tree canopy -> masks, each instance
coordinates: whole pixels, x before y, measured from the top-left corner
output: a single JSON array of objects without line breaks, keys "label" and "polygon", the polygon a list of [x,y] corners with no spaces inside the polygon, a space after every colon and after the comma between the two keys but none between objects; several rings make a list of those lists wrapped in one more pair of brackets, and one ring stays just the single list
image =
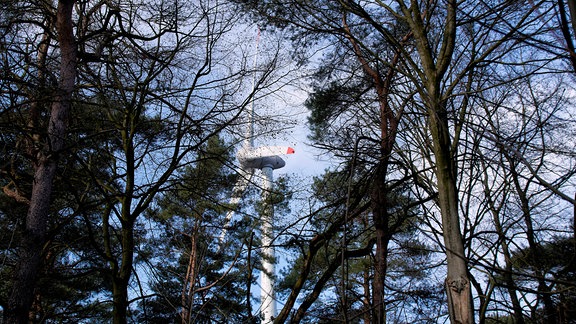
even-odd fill
[{"label": "tree canopy", "polygon": [[[19,1],[0,0],[0,260],[0,305],[5,323],[99,322],[264,323],[259,277],[270,262],[280,270],[266,275],[275,283],[277,312],[271,322],[421,323],[569,323],[576,320],[576,249],[575,146],[576,8],[573,1],[436,1],[281,0]],[[270,192],[262,187],[260,170],[242,170],[235,156],[242,142],[253,140],[275,144],[286,137],[302,143],[288,163],[301,164],[298,153],[312,148],[330,162],[324,171],[304,179],[298,173],[279,176]],[[260,227],[272,205],[276,211],[270,231]],[[308,133],[295,133],[291,127],[306,124]],[[295,96],[307,98],[295,105]]]}]

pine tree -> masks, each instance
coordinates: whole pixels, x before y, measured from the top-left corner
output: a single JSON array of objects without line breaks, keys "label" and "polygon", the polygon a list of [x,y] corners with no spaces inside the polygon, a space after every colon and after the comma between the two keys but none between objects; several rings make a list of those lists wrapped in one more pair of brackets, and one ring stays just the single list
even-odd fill
[{"label": "pine tree", "polygon": [[226,211],[234,207],[227,204],[236,175],[229,170],[230,154],[229,149],[222,140],[214,135],[200,151],[194,164],[184,170],[173,189],[162,194],[153,210],[147,216],[160,229],[157,234],[152,233],[145,249],[147,262],[153,264],[154,272],[151,288],[156,297],[141,303],[140,320],[158,322],[165,320],[184,323],[241,322],[250,317],[247,294],[252,283],[248,274],[254,266],[254,258],[251,265],[246,256],[253,247],[249,246],[250,230],[254,220],[246,217],[237,219],[227,232],[226,246],[219,246],[219,237],[223,224],[223,218]]}]

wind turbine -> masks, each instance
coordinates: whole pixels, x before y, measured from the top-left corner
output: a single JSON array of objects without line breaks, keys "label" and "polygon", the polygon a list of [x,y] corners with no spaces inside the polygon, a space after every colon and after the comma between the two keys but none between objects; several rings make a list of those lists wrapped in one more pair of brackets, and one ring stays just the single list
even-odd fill
[{"label": "wind turbine", "polygon": [[[273,170],[285,167],[285,162],[279,155],[296,153],[293,148],[286,146],[268,146],[254,147],[254,102],[252,98],[248,111],[249,118],[242,147],[236,155],[240,165],[239,177],[233,189],[230,205],[237,206],[242,198],[242,194],[247,189],[255,169],[261,170],[262,180],[262,191],[263,209],[261,222],[262,268],[260,276],[261,296],[261,303],[260,312],[263,318],[262,323],[271,323],[276,315],[276,305],[274,285],[275,263],[274,264],[275,250],[271,244],[273,239],[273,222],[274,210],[269,198],[272,190],[273,178]],[[233,209],[226,214],[225,223],[219,238],[219,248],[223,247],[227,230],[234,213]],[[254,64],[256,65],[260,30],[258,34]],[[255,80],[253,80],[253,92],[255,87]]]}]

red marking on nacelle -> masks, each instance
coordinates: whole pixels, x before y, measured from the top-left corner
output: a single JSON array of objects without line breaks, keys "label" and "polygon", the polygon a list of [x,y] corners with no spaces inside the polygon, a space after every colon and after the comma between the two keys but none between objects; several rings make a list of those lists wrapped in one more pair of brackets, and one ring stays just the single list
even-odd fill
[{"label": "red marking on nacelle", "polygon": [[286,155],[287,154],[294,154],[295,152],[295,151],[292,147],[288,147]]}]

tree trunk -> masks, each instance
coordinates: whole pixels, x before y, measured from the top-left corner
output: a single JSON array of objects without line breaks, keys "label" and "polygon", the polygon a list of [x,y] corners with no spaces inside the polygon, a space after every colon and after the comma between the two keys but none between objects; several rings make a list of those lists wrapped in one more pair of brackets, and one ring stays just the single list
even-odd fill
[{"label": "tree trunk", "polygon": [[113,310],[112,315],[114,324],[123,324],[127,323],[128,296],[127,294],[128,280],[120,276],[115,276],[113,279],[112,292],[113,290]]},{"label": "tree trunk", "polygon": [[[506,289],[509,295],[512,305],[514,320],[516,324],[523,324],[525,323],[521,305],[517,295],[517,288],[513,278],[512,257],[505,232],[500,221],[499,216],[502,209],[501,207],[497,207],[493,199],[491,198],[488,184],[489,182],[488,175],[484,174],[484,185],[487,198],[486,199],[493,217],[494,226],[499,238],[500,243],[502,247],[502,252],[505,262],[505,271],[503,275],[505,284],[506,283]],[[484,320],[481,315],[480,321]],[[488,299],[484,302],[488,303]],[[483,162],[483,167],[486,168]]]},{"label": "tree trunk", "polygon": [[[543,254],[542,247],[537,241],[531,215],[531,210],[529,198],[527,194],[530,181],[524,187],[520,183],[520,176],[516,170],[517,163],[514,159],[507,155],[506,156],[510,165],[510,169],[514,187],[519,197],[522,215],[526,228],[526,235],[528,242],[528,246],[533,256],[538,256]],[[537,265],[533,265],[533,270],[537,278],[538,284],[538,300],[544,304],[544,312],[546,316],[546,320],[551,323],[555,323],[558,321],[556,308],[552,299],[552,291],[546,282],[546,272]]]},{"label": "tree trunk", "polygon": [[128,310],[129,306],[128,293],[128,288],[133,266],[134,248],[134,221],[128,221],[122,223],[122,246],[121,263],[119,267],[116,267],[117,271],[113,271],[113,324],[123,324],[127,323]]},{"label": "tree trunk", "polygon": [[185,278],[183,284],[183,289],[181,295],[181,324],[187,324],[192,323],[191,318],[192,310],[194,299],[194,290],[196,282],[197,272],[198,247],[197,241],[199,233],[199,220],[196,218],[193,230],[190,236],[190,251],[188,261],[188,265]]},{"label": "tree trunk", "polygon": [[[296,281],[291,289],[290,295],[286,298],[284,306],[274,321],[276,323],[284,323],[288,318],[293,307],[296,303],[301,290],[303,289],[313,267],[314,259],[317,253],[339,230],[346,220],[345,215],[342,215],[336,219],[324,233],[316,235],[308,244],[308,252],[303,255],[303,264]],[[299,320],[294,316],[291,322],[296,324]],[[309,297],[306,299],[311,299],[310,306],[317,297]],[[322,289],[323,285],[319,288]]]},{"label": "tree trunk", "polygon": [[371,197],[371,206],[376,239],[375,264],[373,287],[373,312],[372,316],[375,323],[382,324],[386,322],[385,296],[384,290],[387,270],[388,245],[393,233],[390,232],[389,224],[387,178],[388,166],[393,147],[395,143],[398,125],[401,114],[401,108],[396,115],[389,103],[390,91],[392,81],[396,74],[395,68],[400,58],[400,52],[396,52],[384,78],[379,71],[371,67],[351,32],[347,23],[346,15],[343,15],[343,26],[347,34],[346,35],[352,46],[358,60],[361,64],[364,72],[371,79],[378,98],[380,130],[380,159],[372,185]]},{"label": "tree trunk", "polygon": [[439,47],[432,47],[429,39],[427,23],[427,12],[421,12],[417,2],[412,2],[409,8],[403,1],[399,3],[404,16],[413,33],[423,73],[420,77],[419,91],[428,111],[428,126],[431,133],[433,151],[436,165],[435,171],[437,179],[438,203],[442,219],[443,234],[448,266],[445,284],[448,300],[448,309],[451,322],[468,324],[474,322],[470,281],[468,277],[463,241],[460,231],[460,227],[458,207],[458,194],[456,178],[457,171],[454,159],[456,149],[451,140],[445,100],[441,91],[441,83],[450,65],[455,48],[456,32],[456,20],[457,0],[447,0],[446,5],[446,13],[443,26],[441,43]]},{"label": "tree trunk", "polygon": [[435,156],[438,193],[438,203],[442,218],[444,244],[445,244],[448,268],[445,283],[447,293],[449,314],[452,323],[474,323],[473,308],[470,283],[468,276],[463,241],[461,235],[458,208],[458,196],[456,180],[456,167],[452,157],[450,135],[448,127],[448,119],[444,108],[437,104],[437,108],[430,110],[429,123],[432,134],[434,156]]},{"label": "tree trunk", "polygon": [[386,181],[387,168],[384,162],[380,162],[385,165],[380,165],[377,170],[371,197],[372,212],[376,238],[375,264],[373,288],[373,322],[380,324],[386,323],[385,290],[384,292],[387,269],[388,246],[391,235],[389,227],[389,220]]},{"label": "tree trunk", "polygon": [[49,213],[53,183],[57,167],[58,155],[64,146],[64,141],[76,75],[76,44],[73,33],[72,12],[75,0],[59,0],[56,25],[61,54],[59,87],[51,107],[50,119],[48,123],[48,142],[44,150],[38,153],[38,158],[34,166],[34,179],[30,201],[30,205],[27,213],[26,220],[19,257],[14,276],[14,281],[7,308],[4,312],[5,323],[27,323],[34,294],[38,272],[41,266],[42,254],[46,243]]},{"label": "tree trunk", "polygon": [[363,289],[363,302],[364,306],[363,311],[363,320],[364,324],[369,324],[371,323],[371,319],[372,317],[370,316],[371,312],[370,311],[372,308],[370,301],[371,300],[370,295],[371,294],[370,289],[370,274],[369,267],[365,267],[365,270],[363,274],[363,278],[364,280],[362,285]]}]

